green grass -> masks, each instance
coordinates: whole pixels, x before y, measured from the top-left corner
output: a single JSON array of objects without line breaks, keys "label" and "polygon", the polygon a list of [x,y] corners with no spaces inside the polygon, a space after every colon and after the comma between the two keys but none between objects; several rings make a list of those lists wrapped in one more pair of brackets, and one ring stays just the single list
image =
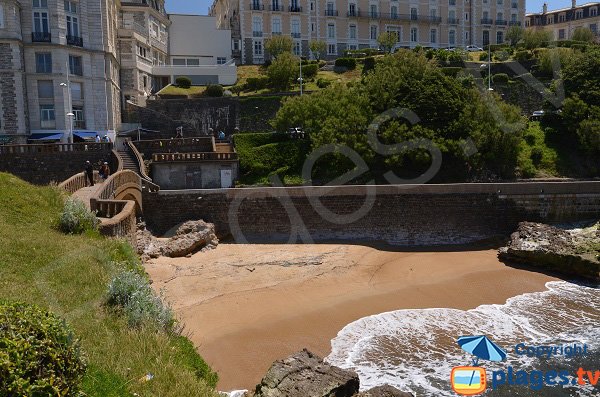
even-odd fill
[{"label": "green grass", "polygon": [[[103,303],[108,283],[114,275],[126,268],[140,269],[137,257],[129,245],[120,241],[106,239],[95,234],[81,235],[63,235],[56,227],[64,199],[56,188],[32,186],[9,174],[0,173],[0,284],[0,299],[15,300],[36,304],[49,309],[66,319],[81,340],[83,350],[88,362],[88,369],[82,385],[86,396],[130,396],[136,393],[141,396],[217,396],[209,384],[216,384],[216,378],[188,340],[177,335],[172,335],[147,329],[130,329],[124,318],[104,308]],[[147,383],[139,380],[149,372],[155,377]]]},{"label": "green grass", "polygon": [[530,122],[519,148],[520,152],[518,160],[519,168],[522,173],[522,177],[529,178],[535,177],[539,178],[560,176],[558,169],[558,164],[559,158],[556,149],[550,146],[545,133],[540,126],[539,122]]},{"label": "green grass", "polygon": [[197,96],[203,94],[206,89],[206,86],[192,86],[188,89],[183,88],[173,85],[168,85],[158,92],[158,95],[168,95],[193,96]]}]

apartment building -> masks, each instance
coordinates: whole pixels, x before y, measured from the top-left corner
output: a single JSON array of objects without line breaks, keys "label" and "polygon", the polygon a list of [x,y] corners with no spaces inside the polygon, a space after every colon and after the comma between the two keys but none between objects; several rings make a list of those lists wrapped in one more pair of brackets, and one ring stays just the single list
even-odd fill
[{"label": "apartment building", "polygon": [[587,27],[597,36],[599,35],[600,17],[599,11],[600,7],[600,2],[593,2],[580,5],[576,5],[576,0],[572,0],[571,7],[554,10],[549,11],[546,2],[541,13],[535,13],[527,14],[525,20],[525,27],[533,29],[545,29],[553,32],[555,40],[566,40],[571,39],[572,35],[576,28],[581,27]]},{"label": "apartment building", "polygon": [[397,48],[402,47],[412,48],[418,45],[433,48],[460,47],[504,42],[507,29],[512,25],[521,25],[525,14],[525,0],[346,0],[215,0],[209,13],[217,18],[217,26],[224,29],[231,29],[233,54],[240,63],[261,63],[269,58],[264,49],[264,42],[275,35],[288,35],[292,37],[294,54],[310,57],[309,42],[315,40],[327,42],[326,50],[322,57],[332,59],[343,55],[345,50],[378,47],[377,38],[382,32],[393,32],[398,36]]}]

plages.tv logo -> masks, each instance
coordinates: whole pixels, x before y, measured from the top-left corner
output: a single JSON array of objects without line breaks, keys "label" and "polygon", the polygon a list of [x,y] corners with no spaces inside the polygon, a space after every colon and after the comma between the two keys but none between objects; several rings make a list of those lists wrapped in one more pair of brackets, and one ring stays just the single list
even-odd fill
[{"label": "plages.tv logo", "polygon": [[487,387],[486,372],[483,367],[478,366],[479,360],[502,361],[506,359],[507,353],[483,334],[478,336],[464,336],[459,338],[457,342],[462,349],[475,356],[470,366],[459,366],[453,368],[450,377],[452,388],[457,394],[469,396],[483,393]]}]

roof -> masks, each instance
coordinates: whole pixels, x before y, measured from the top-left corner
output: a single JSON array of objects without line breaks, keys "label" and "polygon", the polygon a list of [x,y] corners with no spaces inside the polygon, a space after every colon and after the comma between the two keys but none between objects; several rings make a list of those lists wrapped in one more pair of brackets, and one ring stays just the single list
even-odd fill
[{"label": "roof", "polygon": [[527,13],[526,16],[539,16],[563,12],[575,9],[579,9],[587,7],[596,5],[600,5],[600,2],[590,2],[581,5],[577,5],[575,8],[571,7],[567,7],[559,9],[551,10],[549,10],[545,13],[541,12],[533,13]]}]

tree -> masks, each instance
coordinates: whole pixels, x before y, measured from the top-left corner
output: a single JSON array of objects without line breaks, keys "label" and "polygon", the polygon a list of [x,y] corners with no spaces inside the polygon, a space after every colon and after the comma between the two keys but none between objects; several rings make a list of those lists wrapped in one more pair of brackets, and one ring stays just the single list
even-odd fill
[{"label": "tree", "polygon": [[265,42],[265,49],[273,58],[277,58],[281,54],[286,53],[291,53],[293,44],[293,42],[291,38],[287,36],[279,35],[281,36],[274,36]]},{"label": "tree", "polygon": [[542,29],[539,30],[535,29],[526,29],[523,34],[523,39],[526,49],[534,49],[540,47],[546,47],[552,40],[553,36],[552,32]]},{"label": "tree", "polygon": [[509,28],[506,34],[506,40],[509,41],[511,46],[516,46],[518,42],[522,40],[524,35],[524,30],[521,26],[514,25]]},{"label": "tree", "polygon": [[377,37],[377,41],[380,47],[384,49],[385,51],[389,53],[394,47],[398,41],[398,37],[396,33],[397,32],[385,32],[383,33],[382,33]]},{"label": "tree", "polygon": [[326,43],[323,41],[318,40],[314,40],[309,43],[309,48],[315,59],[320,60],[320,57],[323,52],[325,52],[326,48]]},{"label": "tree", "polygon": [[587,27],[577,27],[574,31],[572,36],[572,40],[574,41],[589,42],[593,42],[595,37],[594,33]]},{"label": "tree", "polygon": [[267,70],[267,75],[269,79],[269,82],[274,89],[282,91],[288,90],[299,72],[299,59],[289,52],[283,52],[270,65]]}]

